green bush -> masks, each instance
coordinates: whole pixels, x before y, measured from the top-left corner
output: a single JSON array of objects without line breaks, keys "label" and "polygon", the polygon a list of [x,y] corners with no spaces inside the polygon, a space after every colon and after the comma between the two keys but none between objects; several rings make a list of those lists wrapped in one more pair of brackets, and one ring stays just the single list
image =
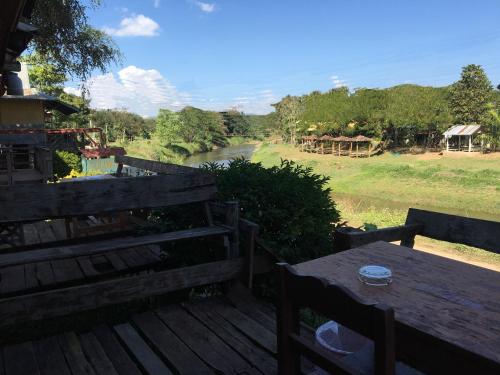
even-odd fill
[{"label": "green bush", "polygon": [[82,172],[82,165],[80,156],[74,153],[60,150],[56,150],[53,155],[53,165],[54,175],[58,178],[62,178],[69,175],[72,170],[74,170],[78,172]]},{"label": "green bush", "polygon": [[276,250],[277,255],[289,262],[294,263],[316,258],[327,254],[332,253],[332,236],[335,224],[339,221],[339,214],[334,203],[331,198],[331,192],[327,185],[329,178],[321,175],[314,174],[311,169],[287,160],[282,160],[281,165],[270,168],[263,167],[261,163],[253,163],[241,158],[231,161],[227,167],[211,163],[205,164],[204,168],[215,173],[218,190],[218,199],[223,200],[238,200],[241,208],[241,216],[259,224],[261,237]]}]

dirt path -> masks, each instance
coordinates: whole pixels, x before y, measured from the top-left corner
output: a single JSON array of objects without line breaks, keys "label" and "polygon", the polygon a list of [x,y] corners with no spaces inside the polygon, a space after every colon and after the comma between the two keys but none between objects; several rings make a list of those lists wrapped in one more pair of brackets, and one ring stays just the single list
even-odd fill
[{"label": "dirt path", "polygon": [[435,255],[444,257],[458,261],[470,264],[492,270],[500,272],[500,262],[493,259],[490,261],[483,256],[476,256],[472,255],[462,254],[455,250],[447,250],[442,247],[442,245],[433,243],[426,239],[417,237],[415,243],[415,249]]}]

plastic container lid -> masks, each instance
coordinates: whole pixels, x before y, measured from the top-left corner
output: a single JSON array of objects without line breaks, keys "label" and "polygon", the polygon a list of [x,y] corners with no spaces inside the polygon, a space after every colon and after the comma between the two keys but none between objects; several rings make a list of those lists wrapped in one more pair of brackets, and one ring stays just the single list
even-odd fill
[{"label": "plastic container lid", "polygon": [[392,274],[391,270],[385,267],[376,265],[368,265],[360,268],[358,272],[359,278],[362,282],[368,285],[379,286],[389,285],[392,281]]}]

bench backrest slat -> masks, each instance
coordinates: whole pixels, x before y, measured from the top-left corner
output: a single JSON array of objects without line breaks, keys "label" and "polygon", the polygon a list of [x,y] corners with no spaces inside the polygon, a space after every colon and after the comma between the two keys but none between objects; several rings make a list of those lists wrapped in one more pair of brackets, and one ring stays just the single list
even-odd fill
[{"label": "bench backrest slat", "polygon": [[439,240],[467,245],[495,252],[500,254],[500,222],[470,218],[411,208],[409,208],[406,224],[424,224],[422,229],[419,234],[423,236]]},{"label": "bench backrest slat", "polygon": [[133,167],[161,174],[171,175],[188,174],[203,174],[208,173],[203,170],[196,168],[173,164],[155,161],[136,158],[128,156],[115,156],[115,163],[123,165],[127,165]]},{"label": "bench backrest slat", "polygon": [[0,188],[0,223],[16,222],[63,217],[81,216],[144,208],[155,208],[210,200],[214,198],[216,191],[214,175],[204,174],[166,175],[80,181],[52,184],[34,184],[18,185]]}]

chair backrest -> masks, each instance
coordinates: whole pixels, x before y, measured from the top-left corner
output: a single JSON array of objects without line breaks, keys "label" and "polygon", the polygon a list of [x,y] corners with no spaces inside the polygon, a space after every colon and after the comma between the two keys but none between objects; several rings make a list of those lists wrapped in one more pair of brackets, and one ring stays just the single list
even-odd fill
[{"label": "chair backrest", "polygon": [[212,200],[216,193],[215,179],[213,175],[206,173],[192,173],[186,174],[115,178],[97,180],[75,181],[51,184],[24,184],[0,188],[0,224],[56,218],[92,215],[146,208],[155,208]]},{"label": "chair backrest", "polygon": [[303,308],[308,308],[353,330],[374,341],[375,349],[375,374],[394,375],[395,367],[394,327],[394,312],[392,308],[378,304],[365,304],[348,290],[338,285],[329,284],[326,280],[309,276],[299,275],[292,267],[285,263],[278,263],[277,268],[277,279],[279,287],[277,326],[278,324],[278,365],[280,374],[300,374],[300,356],[303,355],[324,369],[333,373],[357,374],[359,370],[349,367],[326,350],[312,344],[307,340],[300,336],[299,310]]},{"label": "chair backrest", "polygon": [[490,251],[500,253],[500,222],[470,218],[423,210],[410,208],[407,215],[406,224],[423,224],[423,227],[419,234],[423,236],[439,240],[467,245],[476,247]]}]

